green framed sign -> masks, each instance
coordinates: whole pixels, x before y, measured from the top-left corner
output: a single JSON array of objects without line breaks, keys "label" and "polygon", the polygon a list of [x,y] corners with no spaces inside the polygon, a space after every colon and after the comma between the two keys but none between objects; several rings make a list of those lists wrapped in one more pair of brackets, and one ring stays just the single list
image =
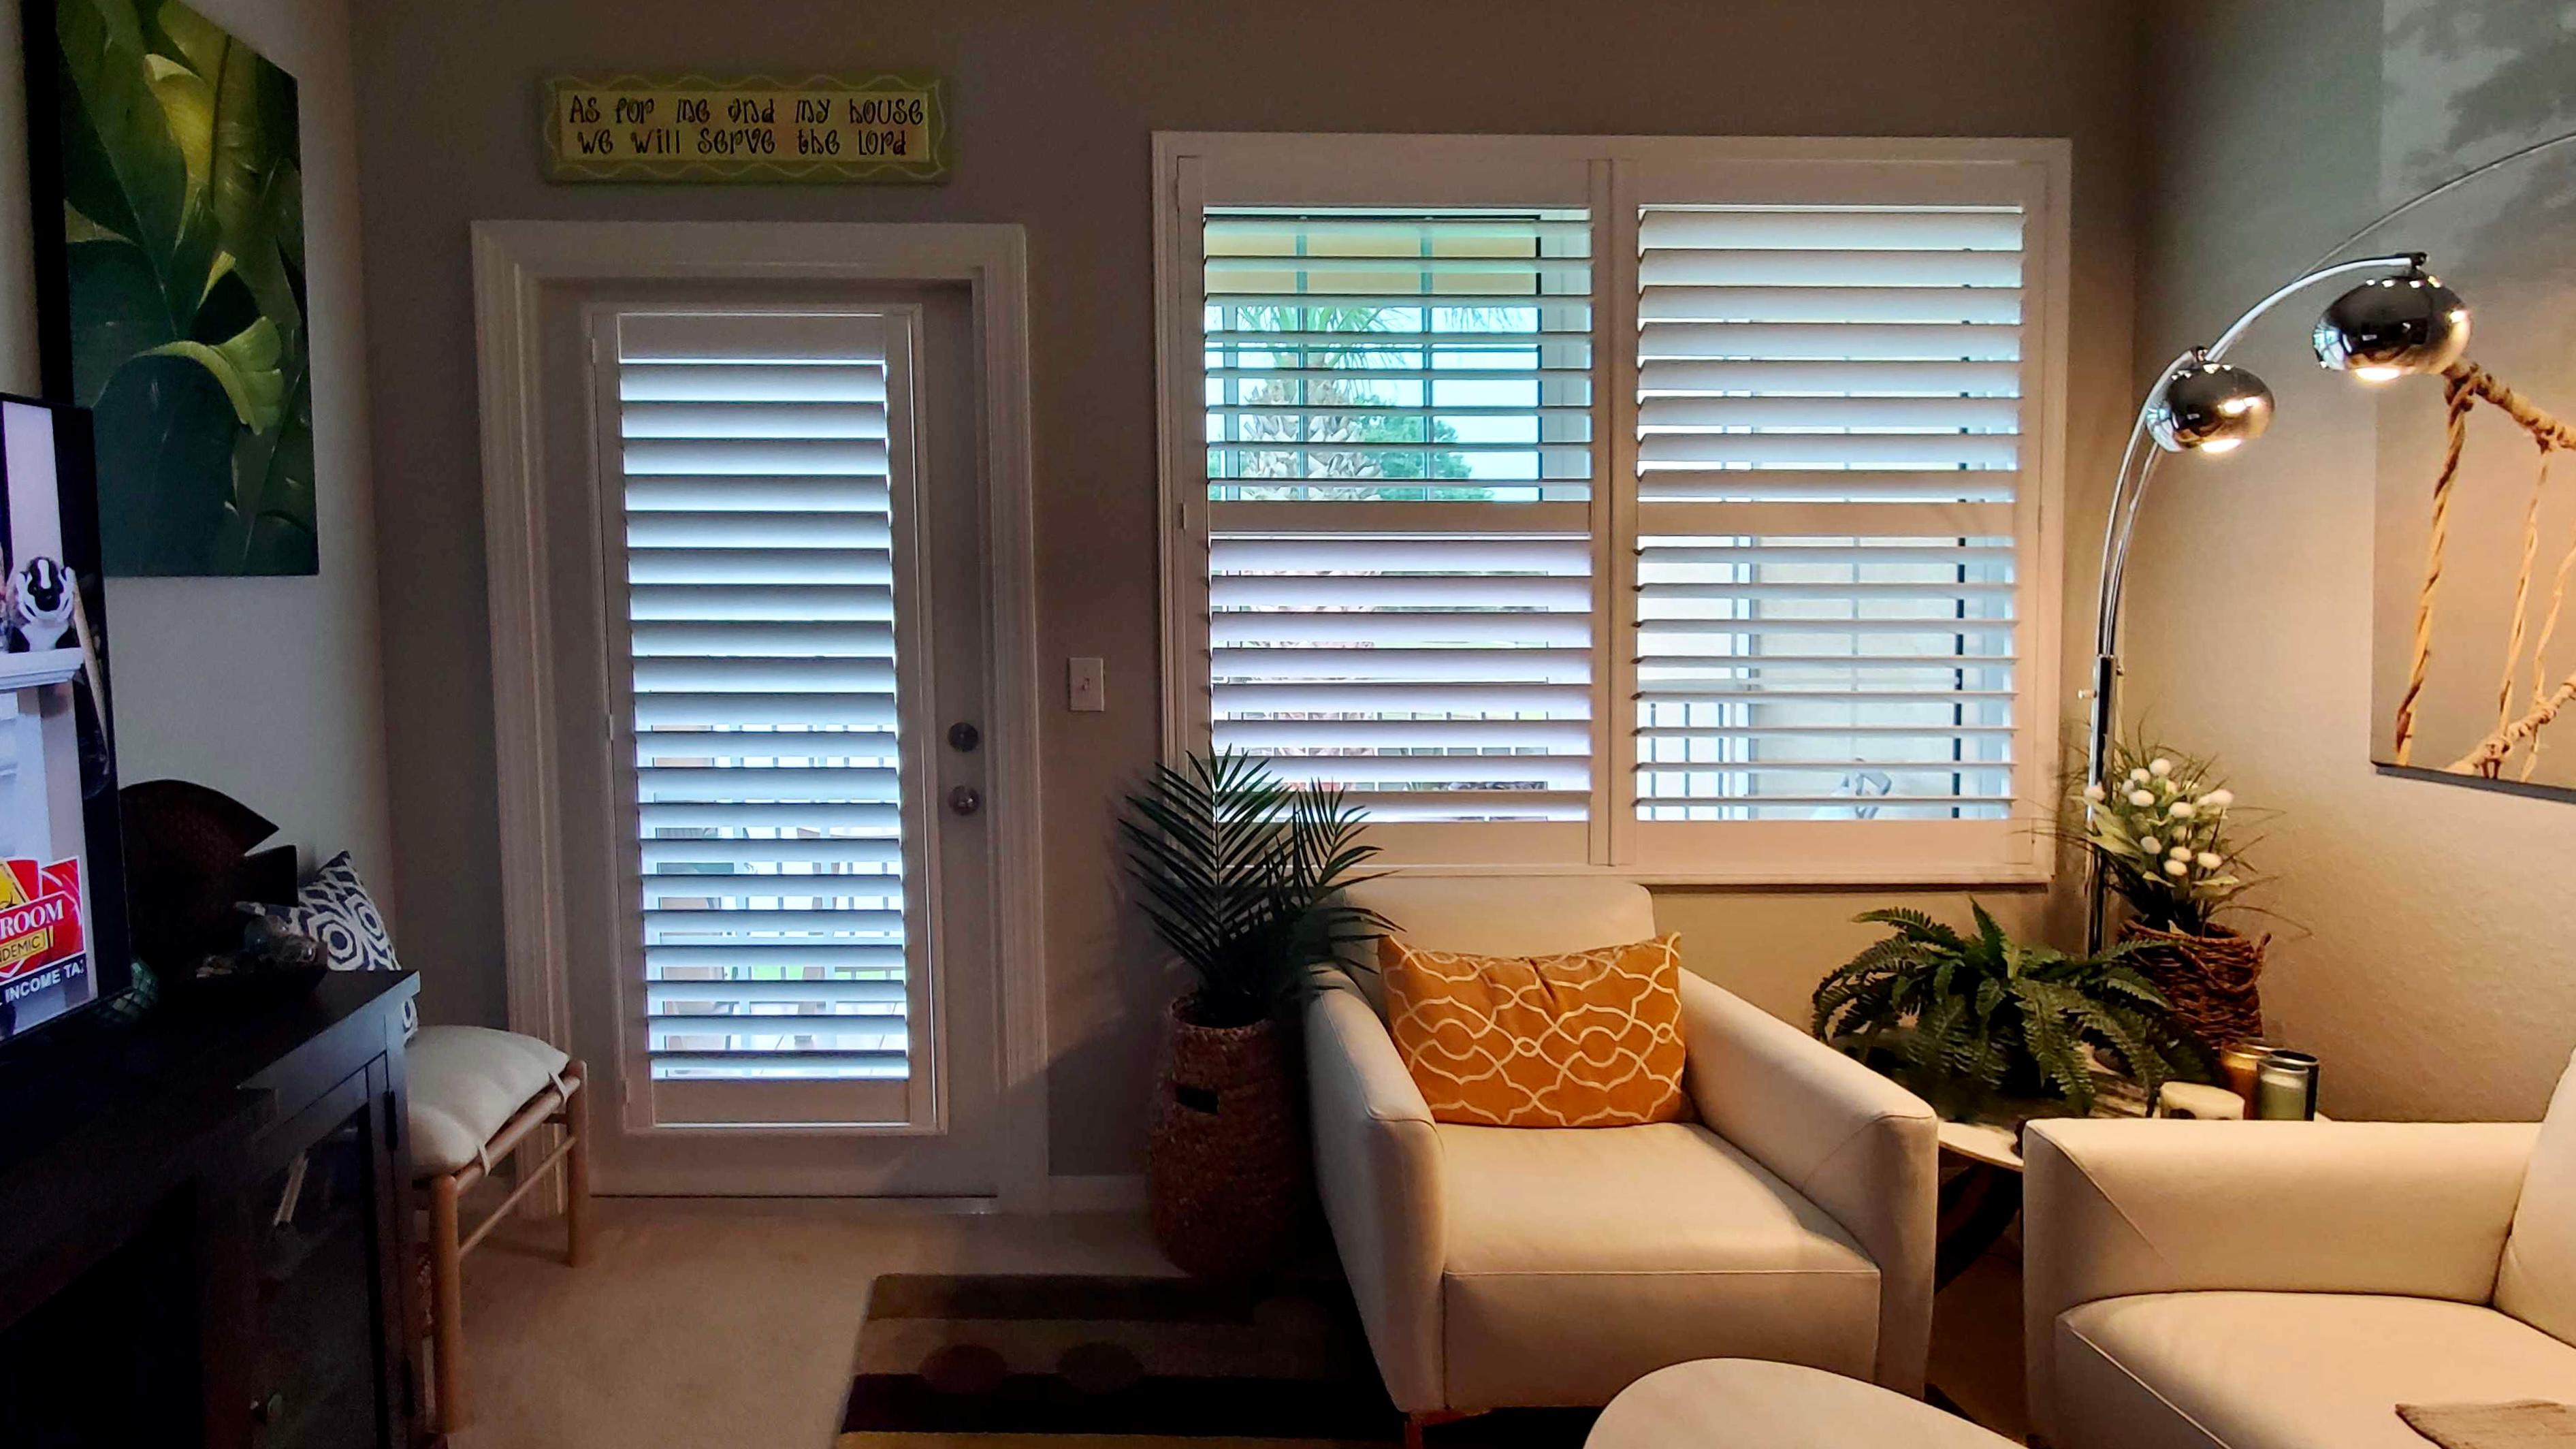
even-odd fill
[{"label": "green framed sign", "polygon": [[934,183],[947,179],[950,149],[944,80],[934,74],[885,72],[860,76],[812,76],[795,82],[764,77],[651,76],[555,77],[544,81],[544,143],[548,179],[561,182],[800,183]]}]

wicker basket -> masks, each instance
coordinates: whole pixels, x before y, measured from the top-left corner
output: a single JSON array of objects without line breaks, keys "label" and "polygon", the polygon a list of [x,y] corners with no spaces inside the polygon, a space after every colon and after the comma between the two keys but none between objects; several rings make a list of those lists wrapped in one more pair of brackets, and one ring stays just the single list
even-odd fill
[{"label": "wicker basket", "polygon": [[1168,1065],[1157,1086],[1148,1163],[1149,1211],[1155,1240],[1176,1265],[1197,1276],[1239,1281],[1279,1270],[1295,1254],[1308,1221],[1311,1196],[1308,1160],[1283,1031],[1272,1021],[1239,1028],[1209,1028],[1192,1023],[1184,1000],[1171,1008]]},{"label": "wicker basket", "polygon": [[2132,920],[2123,926],[2121,939],[2145,944],[2128,958],[2169,998],[2177,1023],[2213,1051],[2263,1035],[2258,984],[2268,937],[2247,937],[2219,927],[2202,936],[2149,928]]}]

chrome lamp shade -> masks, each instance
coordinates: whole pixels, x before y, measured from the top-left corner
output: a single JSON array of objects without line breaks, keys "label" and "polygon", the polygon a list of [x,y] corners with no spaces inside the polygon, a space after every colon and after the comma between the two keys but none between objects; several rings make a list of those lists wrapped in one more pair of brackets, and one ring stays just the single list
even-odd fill
[{"label": "chrome lamp shade", "polygon": [[2273,414],[2273,397],[2267,385],[2252,371],[2201,357],[2169,372],[2160,388],[2150,396],[2146,421],[2149,435],[2164,450],[2224,453],[2263,434]]},{"label": "chrome lamp shade", "polygon": [[2322,365],[2373,383],[2404,375],[2442,371],[2462,356],[2470,336],[2470,313],[2456,293],[2417,266],[2400,275],[2367,281],[2341,295],[2323,311],[2313,331],[2314,350]]}]

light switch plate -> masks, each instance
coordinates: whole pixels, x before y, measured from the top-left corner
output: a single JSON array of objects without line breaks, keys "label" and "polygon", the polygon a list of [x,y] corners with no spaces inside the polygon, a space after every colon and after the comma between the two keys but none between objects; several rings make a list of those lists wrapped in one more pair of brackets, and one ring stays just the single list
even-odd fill
[{"label": "light switch plate", "polygon": [[1106,708],[1104,659],[1097,657],[1074,657],[1069,660],[1067,709],[1078,712],[1101,712]]}]

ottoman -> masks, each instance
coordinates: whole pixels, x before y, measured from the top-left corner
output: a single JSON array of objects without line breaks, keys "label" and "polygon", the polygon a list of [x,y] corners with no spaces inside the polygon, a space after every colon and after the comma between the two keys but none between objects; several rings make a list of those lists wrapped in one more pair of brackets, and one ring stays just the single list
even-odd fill
[{"label": "ottoman", "polygon": [[1680,1364],[1649,1374],[1620,1393],[1601,1413],[1584,1449],[2007,1449],[2013,1442],[1960,1418],[1874,1384],[1802,1366],[1746,1359],[1711,1359]]}]

